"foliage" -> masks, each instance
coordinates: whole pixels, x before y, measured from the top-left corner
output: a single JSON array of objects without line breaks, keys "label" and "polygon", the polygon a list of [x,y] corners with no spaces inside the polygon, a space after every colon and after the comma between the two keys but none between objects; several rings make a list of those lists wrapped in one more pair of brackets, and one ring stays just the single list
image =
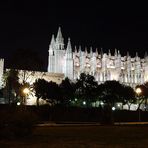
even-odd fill
[{"label": "foliage", "polygon": [[131,104],[136,103],[136,100],[135,93],[134,89],[129,86],[122,85],[122,90],[121,88],[120,93],[121,101],[123,105],[127,104],[129,108],[130,111],[130,108]]},{"label": "foliage", "polygon": [[138,85],[137,84],[136,89],[139,88],[141,89],[141,93],[140,94],[136,94],[138,101],[137,99],[138,104],[138,108],[136,109],[140,109],[141,104],[144,102],[146,107],[147,103],[148,95],[148,83],[144,83],[146,84]]},{"label": "foliage", "polygon": [[59,86],[60,92],[61,92],[61,96],[60,103],[63,104],[68,105],[70,101],[70,100],[74,100],[75,92],[75,84],[71,82],[68,78],[65,78],[61,83]]},{"label": "foliage", "polygon": [[102,101],[107,104],[111,106],[114,106],[116,102],[120,102],[121,101],[120,92],[123,88],[121,84],[119,82],[115,81],[107,81],[103,84],[100,84],[102,85],[98,88],[101,88],[101,93],[100,91],[101,99]]},{"label": "foliage", "polygon": [[4,88],[1,88],[0,91],[0,98],[2,98],[4,94]]},{"label": "foliage", "polygon": [[45,81],[47,80],[42,79],[38,79],[38,81],[37,79],[33,85],[34,91],[35,89],[35,94],[37,98],[37,105],[39,105],[39,102],[38,101],[40,98],[45,100],[51,104],[52,105],[57,102],[58,99],[59,101],[60,97],[60,92],[59,87],[56,83],[51,81],[49,82]]},{"label": "foliage", "polygon": [[90,103],[93,102],[97,97],[97,86],[98,86],[97,82],[96,82],[94,77],[88,74],[82,73],[81,72],[80,79],[77,80],[76,85],[76,97],[82,100],[88,100],[86,101]]},{"label": "foliage", "polygon": [[47,98],[48,86],[48,82],[46,80],[42,79],[38,79],[34,82],[33,87],[35,91],[35,95],[37,98],[37,106],[39,106],[39,99],[41,98],[42,99],[46,99]]},{"label": "foliage", "polygon": [[19,89],[20,87],[18,75],[18,71],[13,69],[11,69],[7,71],[4,76],[4,94],[5,96],[8,100],[9,104],[12,103],[14,103],[16,101],[19,94]]}]

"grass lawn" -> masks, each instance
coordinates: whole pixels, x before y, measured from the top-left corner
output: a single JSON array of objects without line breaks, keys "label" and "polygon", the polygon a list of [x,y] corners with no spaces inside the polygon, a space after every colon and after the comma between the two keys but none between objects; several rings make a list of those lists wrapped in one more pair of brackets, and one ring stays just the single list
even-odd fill
[{"label": "grass lawn", "polygon": [[45,148],[43,147],[48,148],[48,147],[53,148],[63,148],[67,147],[78,148],[83,148],[88,147],[92,148],[105,147],[111,147],[115,148],[122,147],[128,148],[129,147],[137,147],[141,148],[144,147],[148,147],[148,126],[87,126],[83,125],[81,126],[77,126],[45,127],[36,127],[35,131],[31,137],[15,139],[15,138],[8,139],[4,139],[0,140],[0,148],[8,148],[6,147],[15,148]]}]

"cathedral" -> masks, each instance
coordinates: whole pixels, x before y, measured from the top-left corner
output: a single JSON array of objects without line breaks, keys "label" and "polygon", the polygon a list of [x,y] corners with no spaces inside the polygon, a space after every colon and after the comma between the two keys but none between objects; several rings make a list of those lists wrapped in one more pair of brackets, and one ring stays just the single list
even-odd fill
[{"label": "cathedral", "polygon": [[[61,28],[59,26],[58,32],[56,38],[53,34],[51,40],[49,47],[49,51],[48,62],[47,72],[21,70],[19,70],[19,80],[22,84],[25,78],[25,82],[29,83],[30,85],[34,83],[36,79],[44,79],[47,81],[52,81],[60,84],[65,77],[67,77],[71,80],[74,81],[79,78],[80,74],[84,73],[92,75],[99,84],[103,83],[108,80],[114,80],[118,81],[123,84],[128,85],[134,88],[137,85],[142,84],[148,81],[148,57],[146,53],[144,58],[140,58],[136,52],[135,57],[131,57],[127,51],[127,55],[123,56],[121,55],[119,50],[115,49],[114,54],[111,54],[111,52],[109,49],[108,53],[103,53],[102,50],[95,49],[90,48],[90,49],[84,48],[86,49],[81,49],[81,46],[72,48],[70,38],[68,38],[67,46],[65,46],[63,37],[61,32]],[[0,59],[0,88],[4,87],[3,81],[4,69],[4,59]],[[36,99],[35,95],[30,94],[28,97],[26,104],[28,105],[32,105],[36,104]],[[0,103],[8,103],[8,99],[0,98]],[[5,69],[5,71],[9,71],[9,69]],[[26,77],[24,77],[24,73],[25,75]]]},{"label": "cathedral", "polygon": [[67,45],[65,48],[64,39],[61,32],[61,28],[59,27],[56,39],[53,34],[52,37],[51,42],[49,46],[48,68],[48,73],[61,73],[72,80],[77,80],[75,79],[79,78],[80,74],[83,73],[89,74],[95,77],[95,79],[98,83],[99,84],[104,82],[108,80],[115,80],[120,82],[120,83],[134,87],[137,85],[145,83],[148,79],[148,57],[146,53],[144,57],[145,58],[140,58],[137,52],[135,56],[136,57],[131,57],[128,52],[126,56],[121,55],[119,50],[115,49],[113,56],[110,51],[110,49],[107,54],[106,52],[104,54],[102,50],[95,49],[94,51],[91,47],[88,51],[88,49],[81,49],[81,47],[77,48],[72,48],[70,39],[69,37]]}]

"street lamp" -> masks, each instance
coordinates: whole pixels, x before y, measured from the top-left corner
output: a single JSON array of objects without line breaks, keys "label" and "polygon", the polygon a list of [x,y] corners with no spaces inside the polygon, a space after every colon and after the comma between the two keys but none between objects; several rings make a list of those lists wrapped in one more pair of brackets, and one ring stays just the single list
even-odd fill
[{"label": "street lamp", "polygon": [[26,96],[30,91],[29,88],[24,88],[23,91],[23,92]]},{"label": "street lamp", "polygon": [[[138,99],[140,99],[140,95],[142,92],[141,88],[136,88],[136,91],[135,91],[138,97]],[[138,114],[139,122],[141,121],[140,108],[139,106],[138,110]]]},{"label": "street lamp", "polygon": [[141,88],[136,88],[136,92],[138,96],[140,95],[142,91]]}]

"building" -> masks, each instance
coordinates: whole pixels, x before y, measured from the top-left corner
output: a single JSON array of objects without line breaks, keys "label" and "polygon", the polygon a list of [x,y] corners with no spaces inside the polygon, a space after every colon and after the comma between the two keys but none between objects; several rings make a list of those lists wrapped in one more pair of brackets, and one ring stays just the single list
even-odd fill
[{"label": "building", "polygon": [[80,46],[77,50],[77,48],[72,48],[70,39],[69,37],[68,42],[66,47],[65,49],[64,39],[61,32],[61,28],[59,26],[59,28],[56,39],[53,34],[52,37],[51,42],[49,46],[48,72],[57,73],[62,73],[66,76],[64,77],[68,77],[72,80],[78,79],[81,73],[86,73],[94,76],[96,80],[99,84],[104,82],[108,80],[116,80],[124,84],[134,87],[139,84],[143,84],[144,82],[148,81],[148,57],[146,53],[144,58],[140,58],[137,53],[136,53],[135,57],[131,57],[128,53],[128,51],[126,56],[121,56],[120,51],[116,49],[115,50],[114,55],[111,55],[110,49],[107,54],[102,51],[99,52],[96,48],[95,52],[91,47],[88,51],[86,47],[86,49],[82,50]]},{"label": "building", "polygon": [[1,79],[3,79],[4,67],[4,59],[0,59],[0,88],[1,88],[3,84],[3,80]]},{"label": "building", "polygon": [[[33,71],[19,70],[19,79],[21,84],[24,79],[24,73],[27,79],[25,81],[31,84],[37,79],[40,78],[44,79],[48,81],[52,81],[57,83],[61,83],[65,76],[74,81],[79,78],[81,73],[86,73],[94,76],[98,84],[102,83],[108,80],[115,80],[126,85],[129,85],[134,88],[137,85],[145,83],[148,79],[148,57],[146,53],[144,58],[140,58],[136,52],[135,57],[132,57],[127,53],[126,57],[121,55],[119,50],[115,49],[114,54],[111,54],[110,50],[106,54],[101,50],[95,49],[94,51],[91,47],[89,50],[87,48],[83,49],[79,48],[72,48],[70,38],[69,38],[66,46],[65,46],[63,37],[61,32],[61,28],[59,27],[56,39],[53,34],[51,40],[49,47],[49,51],[48,62],[47,72]],[[4,86],[2,81],[4,70],[4,59],[0,59],[0,87]],[[32,98],[26,103],[29,105],[36,104],[36,96],[29,97]],[[3,101],[0,98],[0,102],[7,103],[7,100]]]}]

